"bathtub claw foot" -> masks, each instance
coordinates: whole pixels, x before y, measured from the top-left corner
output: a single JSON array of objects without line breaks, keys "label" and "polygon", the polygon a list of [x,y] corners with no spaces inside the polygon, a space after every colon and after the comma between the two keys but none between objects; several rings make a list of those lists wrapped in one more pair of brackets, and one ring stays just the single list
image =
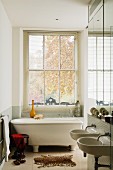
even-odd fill
[{"label": "bathtub claw foot", "polygon": [[39,146],[33,146],[33,152],[38,152],[39,150]]},{"label": "bathtub claw foot", "polygon": [[73,151],[75,150],[75,145],[70,145],[70,150]]}]

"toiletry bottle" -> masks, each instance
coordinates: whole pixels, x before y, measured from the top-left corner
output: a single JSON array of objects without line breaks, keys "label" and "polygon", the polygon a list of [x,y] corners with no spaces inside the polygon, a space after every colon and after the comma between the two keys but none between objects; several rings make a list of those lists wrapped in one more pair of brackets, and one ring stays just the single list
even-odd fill
[{"label": "toiletry bottle", "polygon": [[80,117],[81,116],[80,103],[77,99],[77,102],[75,104],[75,116]]},{"label": "toiletry bottle", "polygon": [[34,100],[32,100],[32,108],[30,112],[30,117],[33,118],[34,118],[34,117],[36,114],[34,107]]}]

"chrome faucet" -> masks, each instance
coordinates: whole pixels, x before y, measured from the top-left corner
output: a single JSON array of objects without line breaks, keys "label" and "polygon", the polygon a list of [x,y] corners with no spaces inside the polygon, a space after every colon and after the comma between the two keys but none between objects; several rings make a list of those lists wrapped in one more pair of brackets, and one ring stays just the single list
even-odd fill
[{"label": "chrome faucet", "polygon": [[90,124],[92,125],[86,126],[85,130],[87,130],[87,128],[92,127],[96,128],[96,125],[94,124]]},{"label": "chrome faucet", "polygon": [[104,136],[108,136],[111,137],[111,133],[110,132],[106,132],[106,133],[98,136],[97,141],[99,141],[99,138]]}]

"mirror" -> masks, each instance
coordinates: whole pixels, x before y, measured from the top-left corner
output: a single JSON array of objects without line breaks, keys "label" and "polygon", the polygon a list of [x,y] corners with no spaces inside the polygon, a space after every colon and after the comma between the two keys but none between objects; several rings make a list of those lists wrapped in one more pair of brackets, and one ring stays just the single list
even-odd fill
[{"label": "mirror", "polygon": [[[105,0],[104,3],[104,26],[105,38],[107,38],[108,36],[109,42],[105,44],[104,43],[105,48],[108,48],[109,46],[109,54],[110,66],[109,66],[110,68],[108,72],[109,72],[110,78],[110,110],[111,116],[112,116],[113,116],[113,114],[112,110],[113,112],[113,18],[112,20],[113,14],[113,0]],[[113,141],[113,118],[113,117],[110,118],[110,124],[112,124],[110,127],[111,131],[111,141]],[[111,149],[111,167],[113,167],[113,149]]]},{"label": "mirror", "polygon": [[109,114],[111,114],[113,110],[113,18],[112,20],[113,12],[113,0],[105,0],[103,6],[102,4],[98,11],[97,9],[93,16],[91,17],[90,15],[90,19],[88,29],[88,98],[90,98],[89,103],[91,102],[90,107],[91,108],[92,106],[98,108],[99,110],[102,106],[103,107],[107,109]]},{"label": "mirror", "polygon": [[103,79],[104,75],[103,70],[103,48],[104,44],[103,37],[104,30],[103,25],[103,6],[101,6],[101,7],[90,20],[89,22],[88,31],[88,95],[90,106],[89,108],[94,107],[96,107],[96,105],[104,105],[104,84]]},{"label": "mirror", "polygon": [[104,3],[104,40],[105,38],[104,43],[104,52],[105,50],[109,52],[110,53],[105,53],[105,63],[109,63],[105,66],[108,68],[106,68],[108,71],[109,80],[110,84],[109,82],[110,86],[109,84],[110,92],[109,100],[110,108],[110,114],[113,110],[113,18],[112,20],[113,12],[113,0],[105,0]]},{"label": "mirror", "polygon": [[[92,18],[89,23],[88,36],[88,40],[89,40],[92,34],[92,46],[90,41],[88,41],[88,68],[88,76],[89,80],[88,89],[88,97],[90,96],[93,100],[94,101],[92,106],[98,108],[99,111],[103,108],[107,109],[109,116],[104,117],[106,122],[110,123],[111,137],[111,141],[113,141],[113,18],[112,20],[113,14],[113,0],[103,0],[104,3],[100,9]],[[111,149],[111,158],[110,156],[111,161],[110,162],[112,168],[113,166],[113,149]],[[91,61],[91,57],[92,59],[92,64]],[[92,65],[89,64],[91,63]]]}]

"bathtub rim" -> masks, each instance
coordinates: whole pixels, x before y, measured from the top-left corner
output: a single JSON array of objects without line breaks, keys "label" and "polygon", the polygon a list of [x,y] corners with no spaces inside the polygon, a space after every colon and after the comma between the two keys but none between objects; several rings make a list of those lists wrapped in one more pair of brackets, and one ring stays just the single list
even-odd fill
[{"label": "bathtub rim", "polygon": [[[73,117],[67,118],[67,121],[65,117],[63,121],[63,118],[46,118],[38,120],[36,119],[31,118],[27,118],[21,117],[23,118],[19,118],[13,119],[9,122],[12,124],[19,124],[17,125],[21,124],[24,125],[29,124],[27,125],[36,124],[83,124],[83,121],[75,117],[76,118],[70,119]],[[21,119],[22,121],[23,122],[20,121]],[[27,122],[24,121],[27,120]]]}]

